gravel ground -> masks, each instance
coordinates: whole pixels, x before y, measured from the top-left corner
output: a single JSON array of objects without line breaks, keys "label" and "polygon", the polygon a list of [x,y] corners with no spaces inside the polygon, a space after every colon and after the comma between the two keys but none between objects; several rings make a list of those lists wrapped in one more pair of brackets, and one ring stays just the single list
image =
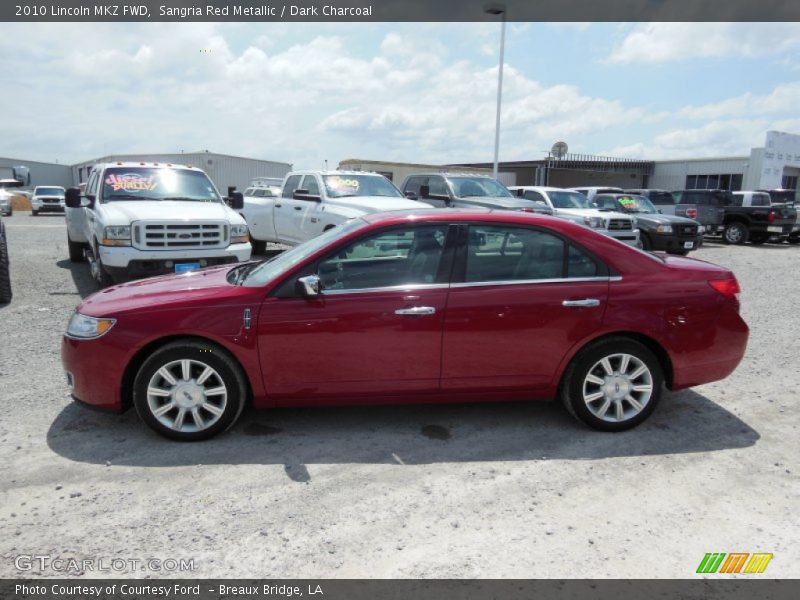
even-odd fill
[{"label": "gravel ground", "polygon": [[[742,285],[743,314],[752,329],[748,353],[738,370],[725,381],[666,396],[652,418],[638,429],[620,434],[602,434],[582,428],[556,403],[248,411],[232,432],[205,444],[176,444],[155,436],[130,412],[121,416],[90,411],[71,403],[59,360],[60,336],[76,303],[95,289],[86,266],[68,263],[63,217],[16,214],[7,220],[15,299],[0,312],[0,577],[58,575],[51,569],[18,572],[13,559],[20,554],[70,558],[115,559],[194,559],[193,572],[168,573],[151,564],[143,570],[129,567],[101,575],[237,577],[691,577],[705,552],[773,552],[769,577],[800,577],[800,521],[797,517],[800,441],[796,408],[800,378],[797,338],[800,248],[781,245],[735,247],[707,244],[694,256],[733,268]],[[100,575],[89,569],[68,574],[89,577]]]}]

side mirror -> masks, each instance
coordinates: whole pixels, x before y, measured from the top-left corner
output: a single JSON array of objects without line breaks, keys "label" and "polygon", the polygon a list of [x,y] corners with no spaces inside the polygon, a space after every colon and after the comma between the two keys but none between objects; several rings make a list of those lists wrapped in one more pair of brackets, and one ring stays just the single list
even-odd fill
[{"label": "side mirror", "polygon": [[657,211],[659,214],[663,214],[663,211],[661,209],[657,209]]},{"label": "side mirror", "polygon": [[406,190],[408,191],[405,191],[405,195],[408,199],[415,200],[416,200],[420,197],[416,193],[410,190]]},{"label": "side mirror", "polygon": [[227,191],[227,195],[228,197],[232,197],[237,188],[235,187],[237,186],[228,186]]},{"label": "side mirror", "polygon": [[318,195],[310,194],[308,189],[299,188],[294,190],[292,197],[294,199],[300,200],[313,201],[317,202],[321,201],[321,197]]},{"label": "side mirror", "polygon": [[229,195],[229,204],[231,208],[235,210],[239,210],[243,209],[244,205],[244,198],[243,193],[234,191]]},{"label": "side mirror", "polygon": [[65,195],[65,205],[70,208],[81,208],[81,192],[79,188],[75,187],[71,187],[66,190]]},{"label": "side mirror", "polygon": [[428,197],[430,193],[430,189],[429,185],[425,184],[426,185],[421,185],[420,190],[419,197],[426,198]]},{"label": "side mirror", "polygon": [[320,278],[316,275],[310,275],[298,278],[297,283],[301,294],[306,297],[314,297],[319,296],[321,291]]}]

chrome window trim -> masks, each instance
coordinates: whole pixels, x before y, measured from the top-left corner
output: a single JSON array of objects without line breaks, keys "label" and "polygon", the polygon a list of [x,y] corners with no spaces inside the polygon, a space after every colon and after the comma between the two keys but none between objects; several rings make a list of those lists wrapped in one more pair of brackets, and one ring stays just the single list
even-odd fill
[{"label": "chrome window trim", "polygon": [[434,283],[432,284],[411,284],[370,288],[330,290],[322,289],[320,296],[327,296],[349,294],[358,294],[376,292],[406,291],[411,292],[419,290],[446,289],[452,286],[448,283]]},{"label": "chrome window trim", "polygon": [[599,276],[601,277],[586,277],[562,278],[540,279],[514,280],[481,281],[477,282],[462,282],[450,284],[452,288],[462,288],[488,286],[495,286],[543,284],[562,283],[595,282],[602,282],[617,281],[623,278],[617,277]]}]

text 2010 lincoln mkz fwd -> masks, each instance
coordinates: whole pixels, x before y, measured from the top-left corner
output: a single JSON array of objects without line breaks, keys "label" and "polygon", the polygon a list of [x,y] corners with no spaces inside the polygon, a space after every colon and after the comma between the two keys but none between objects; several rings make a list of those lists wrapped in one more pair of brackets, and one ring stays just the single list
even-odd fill
[{"label": "text 2010 lincoln mkz fwd", "polygon": [[76,308],[62,343],[63,362],[74,399],[118,412],[134,405],[142,419],[157,432],[180,441],[208,438],[233,425],[248,402],[256,407],[429,402],[561,399],[573,416],[591,427],[616,432],[645,421],[656,407],[664,387],[675,390],[723,379],[738,366],[746,347],[748,327],[739,315],[739,284],[730,270],[699,260],[643,252],[569,221],[521,212],[423,209],[412,212],[383,213],[352,220],[265,262],[223,266],[118,285],[92,295]]}]

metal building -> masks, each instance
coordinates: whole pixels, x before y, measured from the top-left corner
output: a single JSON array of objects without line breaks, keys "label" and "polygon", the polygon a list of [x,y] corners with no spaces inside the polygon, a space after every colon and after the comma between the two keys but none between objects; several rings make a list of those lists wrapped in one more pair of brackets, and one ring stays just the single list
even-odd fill
[{"label": "metal building", "polygon": [[375,172],[385,176],[397,186],[402,186],[407,176],[418,173],[432,173],[460,171],[486,175],[491,175],[492,170],[471,168],[470,167],[456,168],[439,165],[395,162],[358,159],[345,159],[338,163],[338,170],[345,170]]},{"label": "metal building", "polygon": [[177,164],[188,164],[201,169],[206,172],[223,195],[227,192],[228,186],[236,186],[238,190],[243,191],[255,177],[273,177],[282,178],[292,169],[292,165],[288,163],[240,157],[204,151],[198,152],[166,154],[114,154],[79,163],[72,166],[72,179],[75,184],[86,181],[92,166],[99,163],[123,161],[168,163]]},{"label": "metal building", "polygon": [[48,163],[11,158],[0,158],[0,179],[12,178],[12,168],[20,166],[28,166],[30,175],[30,188],[34,187],[38,185],[49,185],[67,187],[73,185],[72,168],[68,165],[64,165],[53,163]]}]

